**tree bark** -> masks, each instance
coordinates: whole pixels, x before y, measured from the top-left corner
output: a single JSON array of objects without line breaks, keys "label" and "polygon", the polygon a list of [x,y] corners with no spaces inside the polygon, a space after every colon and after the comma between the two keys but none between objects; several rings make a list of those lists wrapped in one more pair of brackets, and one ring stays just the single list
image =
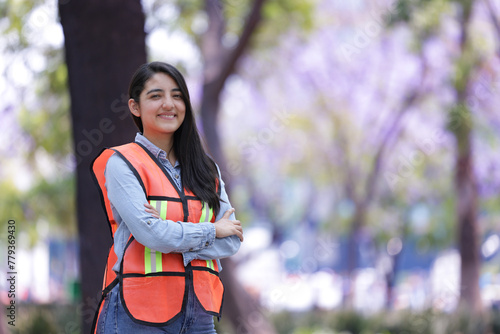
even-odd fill
[{"label": "tree bark", "polygon": [[479,250],[479,230],[477,222],[477,186],[474,174],[472,169],[473,165],[473,160],[470,148],[469,150],[458,153],[456,160],[456,172],[455,185],[457,192],[457,205],[456,210],[458,222],[458,243],[461,261],[460,280],[460,307],[471,310],[476,313],[480,313],[482,309],[482,304],[479,286],[480,266],[481,264]]},{"label": "tree bark", "polygon": [[146,62],[146,53],[144,25],[144,16],[140,1],[100,0],[78,1],[59,0],[59,12],[65,38],[65,51],[71,100],[71,113],[77,177],[77,214],[80,250],[80,265],[82,293],[82,333],[89,333],[92,319],[99,297],[107,254],[112,241],[107,221],[101,206],[99,193],[91,177],[90,164],[104,146],[113,146],[132,141],[137,130],[130,117],[127,105],[127,91],[130,77],[139,65]]},{"label": "tree bark", "polygon": [[477,220],[477,213],[478,191],[474,171],[473,151],[471,138],[472,132],[472,114],[466,105],[468,84],[472,74],[473,65],[464,63],[470,61],[467,57],[469,38],[468,27],[473,7],[473,0],[463,0],[460,22],[461,29],[460,44],[461,53],[456,66],[465,68],[456,72],[461,74],[454,79],[457,96],[457,105],[450,110],[449,117],[450,130],[454,134],[456,142],[455,182],[456,196],[456,209],[458,233],[457,240],[461,260],[460,279],[460,293],[459,308],[477,313],[482,312],[482,305],[479,287],[479,281],[481,260],[479,252],[479,228]]}]

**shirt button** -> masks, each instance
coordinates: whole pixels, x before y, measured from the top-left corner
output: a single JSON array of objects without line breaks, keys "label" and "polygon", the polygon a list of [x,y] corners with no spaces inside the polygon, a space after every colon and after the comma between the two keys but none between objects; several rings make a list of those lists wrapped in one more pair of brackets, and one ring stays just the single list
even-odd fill
[{"label": "shirt button", "polygon": [[190,248],[189,251],[191,252],[195,249],[192,248]]},{"label": "shirt button", "polygon": [[147,225],[151,225],[151,222],[149,221],[147,221]]},{"label": "shirt button", "polygon": [[179,177],[178,173],[177,175],[176,173],[175,178],[178,179]]},{"label": "shirt button", "polygon": [[208,246],[209,244],[208,240],[205,244],[205,246]]}]

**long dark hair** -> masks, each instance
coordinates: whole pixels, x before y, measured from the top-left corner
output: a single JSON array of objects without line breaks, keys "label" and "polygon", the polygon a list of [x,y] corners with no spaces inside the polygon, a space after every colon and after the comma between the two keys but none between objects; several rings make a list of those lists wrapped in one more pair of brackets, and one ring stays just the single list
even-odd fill
[{"label": "long dark hair", "polygon": [[[183,187],[191,191],[204,202],[207,202],[210,208],[214,211],[214,215],[217,215],[220,209],[220,197],[217,192],[216,183],[218,176],[217,168],[214,162],[206,153],[202,145],[194,118],[188,90],[183,76],[175,67],[169,64],[161,62],[151,62],[140,66],[132,77],[129,88],[129,97],[139,103],[141,94],[147,81],[156,73],[163,73],[171,77],[177,84],[180,88],[186,109],[184,121],[174,134],[173,149],[181,167],[181,178]],[[142,118],[132,115],[133,119],[142,134],[143,131]]]}]

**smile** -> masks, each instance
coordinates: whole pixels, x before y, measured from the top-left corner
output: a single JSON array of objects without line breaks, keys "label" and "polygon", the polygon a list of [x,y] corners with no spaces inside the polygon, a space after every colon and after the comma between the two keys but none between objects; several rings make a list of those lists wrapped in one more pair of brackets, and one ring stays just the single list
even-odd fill
[{"label": "smile", "polygon": [[163,119],[172,119],[176,117],[177,116],[173,114],[169,115],[161,114],[157,116]]}]

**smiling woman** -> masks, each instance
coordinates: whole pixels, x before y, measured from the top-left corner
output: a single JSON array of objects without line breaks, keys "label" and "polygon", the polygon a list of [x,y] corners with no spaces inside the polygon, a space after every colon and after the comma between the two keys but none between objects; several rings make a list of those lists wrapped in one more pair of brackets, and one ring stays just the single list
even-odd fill
[{"label": "smiling woman", "polygon": [[220,316],[224,289],[219,277],[221,267],[219,259],[233,255],[238,250],[243,237],[241,223],[236,220],[216,164],[203,150],[194,118],[189,95],[183,76],[171,65],[159,62],[141,65],[133,76],[129,89],[129,108],[140,131],[136,136],[135,142],[105,150],[95,160],[92,168],[101,193],[113,236],[114,243],[109,255],[105,276],[103,298],[94,322],[94,333],[181,333],[215,333],[212,316]]},{"label": "smiling woman", "polygon": [[172,77],[163,73],[155,73],[146,83],[144,89],[140,95],[139,100],[132,98],[129,101],[129,107],[133,115],[140,119],[143,125],[144,134],[153,144],[167,152],[167,157],[173,166],[176,160],[175,154],[172,150],[173,146],[173,135],[183,122],[185,117],[186,108],[181,91],[177,84]]}]

